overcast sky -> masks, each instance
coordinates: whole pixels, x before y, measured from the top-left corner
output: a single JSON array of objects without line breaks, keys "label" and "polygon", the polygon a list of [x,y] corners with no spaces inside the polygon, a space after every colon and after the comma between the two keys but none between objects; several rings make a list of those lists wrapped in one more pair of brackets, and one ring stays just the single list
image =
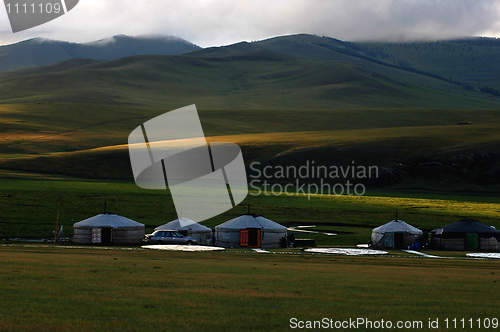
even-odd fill
[{"label": "overcast sky", "polygon": [[147,0],[80,0],[79,4],[67,14],[41,26],[13,34],[10,27],[5,7],[0,9],[0,44],[8,44],[35,37],[39,37],[76,42],[89,42],[120,34],[135,36],[149,34],[160,34],[178,36],[203,47],[224,45],[242,41],[260,40],[279,35],[302,33],[323,35],[349,41],[368,40],[398,40],[439,39],[467,36],[483,36],[500,37],[500,0],[242,0]]}]

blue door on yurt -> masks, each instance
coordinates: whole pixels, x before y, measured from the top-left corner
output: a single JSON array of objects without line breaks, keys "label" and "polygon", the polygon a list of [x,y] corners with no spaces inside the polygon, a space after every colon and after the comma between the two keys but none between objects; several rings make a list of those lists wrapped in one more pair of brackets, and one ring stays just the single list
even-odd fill
[{"label": "blue door on yurt", "polygon": [[384,247],[387,248],[394,248],[394,232],[386,232],[384,236]]}]

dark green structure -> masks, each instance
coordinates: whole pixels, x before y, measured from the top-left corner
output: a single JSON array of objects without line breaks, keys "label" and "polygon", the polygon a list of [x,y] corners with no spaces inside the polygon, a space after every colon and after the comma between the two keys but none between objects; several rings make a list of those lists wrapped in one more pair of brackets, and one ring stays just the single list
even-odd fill
[{"label": "dark green structure", "polygon": [[490,226],[485,225],[474,219],[463,219],[443,227],[434,229],[431,233],[431,243],[434,248],[446,250],[476,250],[499,251],[500,231]]}]

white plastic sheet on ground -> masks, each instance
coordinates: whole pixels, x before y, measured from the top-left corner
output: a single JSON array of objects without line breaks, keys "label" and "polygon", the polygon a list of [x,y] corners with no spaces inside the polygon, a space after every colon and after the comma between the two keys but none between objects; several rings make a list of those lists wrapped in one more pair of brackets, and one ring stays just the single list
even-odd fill
[{"label": "white plastic sheet on ground", "polygon": [[466,255],[467,257],[482,258],[500,259],[500,253],[467,253]]},{"label": "white plastic sheet on ground", "polygon": [[444,257],[434,255],[426,254],[418,251],[412,250],[402,250],[405,252],[418,255],[429,258],[446,258]]},{"label": "white plastic sheet on ground", "polygon": [[143,245],[145,246],[141,246],[141,248],[158,250],[179,251],[199,252],[210,251],[221,251],[226,249],[222,247],[207,246],[189,245]]},{"label": "white plastic sheet on ground", "polygon": [[[314,231],[307,230],[295,228],[296,227],[288,227],[287,229],[288,231],[304,233],[318,234],[318,232]],[[299,225],[298,227],[300,227]]]},{"label": "white plastic sheet on ground", "polygon": [[316,234],[323,234],[329,236],[334,236],[338,235],[336,233],[326,232],[322,232],[306,230],[302,229],[304,228],[314,228],[317,226],[313,225],[308,225],[310,226],[304,226],[288,227],[287,230],[293,232],[307,233]]},{"label": "white plastic sheet on ground", "polygon": [[331,254],[342,255],[353,256],[374,255],[385,255],[389,253],[387,251],[368,249],[345,248],[312,248],[303,250],[306,252],[313,253]]}]

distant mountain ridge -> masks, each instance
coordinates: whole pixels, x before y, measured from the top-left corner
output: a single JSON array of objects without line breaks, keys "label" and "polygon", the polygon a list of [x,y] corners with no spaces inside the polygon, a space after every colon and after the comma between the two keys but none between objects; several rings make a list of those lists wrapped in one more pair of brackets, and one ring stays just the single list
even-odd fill
[{"label": "distant mountain ridge", "polygon": [[401,42],[348,42],[329,37],[302,34],[275,37],[250,43],[244,41],[227,46],[202,48],[183,39],[170,36],[150,36],[134,37],[119,35],[83,44],[36,38],[10,45],[0,46],[0,72],[50,65],[74,58],[98,60],[114,60],[130,56],[147,55],[176,55],[183,54],[210,59],[220,59],[247,56],[254,57],[251,51],[265,50],[279,54],[303,58],[351,62],[356,61],[365,61],[424,75],[463,86],[465,90],[482,91],[496,97],[500,97],[500,64],[497,60],[500,56],[500,39],[479,37],[443,41]]},{"label": "distant mountain ridge", "polygon": [[352,62],[355,58],[424,75],[464,86],[465,90],[479,90],[500,97],[500,61],[500,38],[472,37],[453,40],[410,42],[348,42],[329,37],[303,34],[287,36],[279,36],[251,43],[243,42],[221,47],[211,47],[196,51],[190,54],[208,58],[229,56],[244,51],[262,49],[305,58]]},{"label": "distant mountain ridge", "polygon": [[0,72],[48,65],[74,58],[78,58],[100,60],[113,60],[129,56],[154,54],[163,55],[176,55],[191,51],[200,49],[200,47],[181,38],[170,36],[152,36],[134,37],[123,35],[117,35],[112,37],[88,43],[75,43],[38,38],[31,39],[14,44],[0,46]]},{"label": "distant mountain ridge", "polygon": [[[369,48],[327,37],[302,34],[277,37],[256,42],[242,42],[227,46],[198,49],[178,55],[135,55],[112,60],[87,59],[89,54],[80,53],[83,58],[73,58],[52,64],[0,73],[0,104],[15,103],[80,102],[98,104],[139,105],[146,107],[174,108],[193,102],[204,109],[271,108],[277,109],[292,108],[314,109],[319,108],[412,108],[416,107],[451,108],[498,108],[500,97],[484,90],[484,83],[478,88],[456,78],[467,78],[471,67],[455,63],[456,74],[451,78],[425,64],[432,60],[430,56],[410,65],[400,65],[369,55]],[[133,49],[129,37],[118,36],[113,38],[93,43],[89,46],[92,50],[99,49],[101,59],[122,53],[119,46],[125,40],[129,41],[127,50]],[[493,92],[500,81],[493,65],[491,71],[481,73],[482,79]],[[477,57],[489,56],[497,52],[496,44],[480,53],[475,52],[473,47],[470,53]],[[405,44],[394,50],[395,56],[410,46]],[[65,44],[56,43],[56,47],[50,47],[46,54],[53,52]],[[42,41],[48,48],[54,42]],[[468,64],[467,57],[461,61]],[[114,46],[109,50],[105,48],[109,45]]]}]

